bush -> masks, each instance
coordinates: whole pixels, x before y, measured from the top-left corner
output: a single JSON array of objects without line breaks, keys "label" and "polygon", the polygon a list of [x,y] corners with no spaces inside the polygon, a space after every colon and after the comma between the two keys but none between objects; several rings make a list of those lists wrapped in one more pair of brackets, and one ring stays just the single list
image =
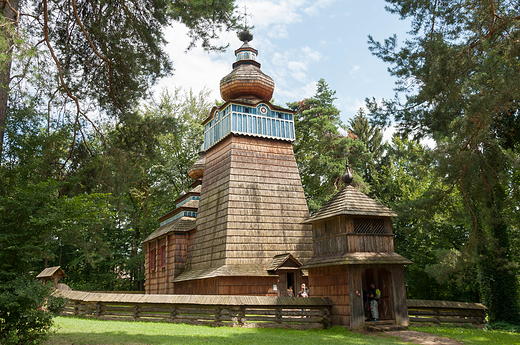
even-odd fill
[{"label": "bush", "polygon": [[0,281],[0,344],[36,344],[46,339],[50,328],[52,325],[52,317],[58,315],[66,303],[65,299],[56,297],[52,294],[53,290],[49,283],[47,287],[33,278],[23,276],[7,282]]},{"label": "bush", "polygon": [[520,326],[518,325],[512,324],[505,322],[499,321],[501,322],[495,322],[489,323],[486,325],[486,329],[489,330],[498,330],[503,331],[520,333]]}]

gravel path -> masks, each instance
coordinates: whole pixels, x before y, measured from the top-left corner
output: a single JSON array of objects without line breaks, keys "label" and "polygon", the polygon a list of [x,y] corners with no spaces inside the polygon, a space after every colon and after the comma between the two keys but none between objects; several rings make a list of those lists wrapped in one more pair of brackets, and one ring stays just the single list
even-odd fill
[{"label": "gravel path", "polygon": [[396,337],[403,341],[408,342],[415,344],[430,345],[462,345],[464,342],[457,341],[450,338],[431,334],[422,332],[406,330],[400,331],[374,332],[363,331],[359,332],[367,335],[371,335],[385,337]]}]

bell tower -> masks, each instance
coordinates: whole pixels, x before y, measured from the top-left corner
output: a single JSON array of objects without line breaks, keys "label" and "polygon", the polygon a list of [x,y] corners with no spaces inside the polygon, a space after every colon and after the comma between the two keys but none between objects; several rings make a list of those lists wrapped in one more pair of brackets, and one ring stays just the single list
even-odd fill
[{"label": "bell tower", "polygon": [[238,35],[243,45],[235,51],[236,60],[233,64],[233,70],[220,81],[220,91],[225,104],[212,109],[204,123],[204,143],[202,148],[205,158],[205,163],[193,247],[189,253],[184,271],[173,279],[175,294],[278,295],[289,287],[278,285],[279,277],[276,270],[268,269],[275,258],[283,254],[290,254],[294,262],[305,262],[313,256],[311,224],[302,224],[308,217],[308,210],[292,146],[295,139],[294,122],[294,112],[270,103],[274,89],[274,80],[261,71],[257,50],[250,45],[253,37],[250,31],[243,31]]}]

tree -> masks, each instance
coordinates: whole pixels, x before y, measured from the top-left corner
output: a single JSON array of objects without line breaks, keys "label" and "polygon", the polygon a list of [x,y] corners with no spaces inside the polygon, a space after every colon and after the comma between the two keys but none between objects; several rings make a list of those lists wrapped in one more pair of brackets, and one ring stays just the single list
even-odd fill
[{"label": "tree", "polygon": [[512,184],[513,172],[518,169],[520,79],[520,62],[518,58],[520,13],[517,4],[503,1],[477,2],[454,1],[450,2],[412,2],[404,0],[388,0],[390,12],[412,19],[411,39],[407,40],[402,48],[398,49],[395,35],[381,44],[369,37],[370,48],[374,54],[392,65],[389,72],[398,78],[397,91],[406,96],[404,103],[397,99],[384,101],[382,107],[369,100],[369,108],[379,124],[388,124],[392,115],[400,132],[411,133],[416,137],[430,137],[436,140],[435,156],[438,164],[433,167],[440,185],[458,189],[467,210],[466,215],[472,222],[469,249],[477,257],[480,289],[483,302],[490,308],[489,315],[491,321],[520,322],[519,290],[516,265],[511,255],[512,226],[509,216],[509,205],[515,202],[514,196],[519,186]]},{"label": "tree", "polygon": [[[132,111],[149,91],[156,80],[172,71],[172,66],[163,48],[165,42],[163,30],[171,21],[179,21],[187,26],[192,40],[190,47],[200,40],[204,49],[223,49],[211,43],[222,29],[230,30],[236,27],[233,0],[220,0],[180,1],[158,0],[148,1],[145,6],[141,1],[132,0],[126,1],[99,2],[92,0],[73,0],[69,1],[51,0],[34,1],[2,0],[0,43],[3,58],[0,64],[0,138],[0,160],[2,156],[3,136],[7,116],[9,84],[24,86],[23,80],[38,84],[37,91],[41,92],[45,86],[44,98],[48,101],[49,117],[64,108],[75,114],[71,119],[78,132],[83,120],[93,127],[90,112],[108,114],[120,120],[132,115]],[[11,66],[13,52],[26,52],[16,56],[13,74]],[[28,88],[23,92],[35,92]]]},{"label": "tree", "polygon": [[[333,103],[335,99],[335,91],[331,90],[324,79],[320,79],[317,85],[316,94],[312,97],[296,103],[288,104],[290,108],[296,111],[295,118],[295,124],[296,140],[293,147],[309,209],[312,212],[317,210],[338,191],[341,183],[341,177],[345,170],[345,160],[348,153],[349,163],[355,172],[360,161],[366,160],[366,154],[364,144],[348,136],[340,134],[340,130],[347,132],[340,118],[340,113]],[[354,184],[362,188],[365,186],[360,175],[354,173]]]},{"label": "tree", "polygon": [[385,145],[385,152],[381,159],[381,163],[373,173],[373,180],[371,190],[375,197],[399,215],[393,219],[393,228],[395,236],[395,251],[413,261],[415,264],[405,266],[405,275],[408,297],[417,299],[454,300],[473,302],[479,302],[478,287],[474,279],[476,274],[475,261],[464,250],[470,241],[468,228],[470,224],[465,216],[464,205],[461,195],[452,190],[448,192],[449,186],[444,186],[445,194],[439,197],[439,182],[431,167],[437,164],[430,154],[430,150],[417,141],[394,134],[391,143]]},{"label": "tree", "polygon": [[383,139],[383,135],[380,127],[376,126],[375,124],[371,124],[363,109],[360,109],[356,114],[354,118],[350,119],[349,123],[351,132],[357,137],[357,139],[364,143],[368,152],[371,154],[371,159],[366,161],[363,170],[363,178],[366,183],[371,184],[373,180],[373,175],[376,169],[376,167],[379,163],[384,150]]}]

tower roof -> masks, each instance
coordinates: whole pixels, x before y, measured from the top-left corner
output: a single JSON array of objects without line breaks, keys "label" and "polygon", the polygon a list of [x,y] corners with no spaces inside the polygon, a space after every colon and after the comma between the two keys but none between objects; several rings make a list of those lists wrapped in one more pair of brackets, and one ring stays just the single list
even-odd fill
[{"label": "tower roof", "polygon": [[395,212],[361,192],[351,185],[345,187],[330,200],[319,210],[304,222],[306,223],[310,223],[340,215],[367,216],[392,217],[397,216]]},{"label": "tower roof", "polygon": [[254,38],[249,31],[244,31],[239,34],[239,38],[244,42],[242,46],[235,51],[236,61],[233,65],[233,69],[228,75],[221,79],[220,86],[221,97],[226,101],[243,98],[254,98],[267,101],[271,100],[274,89],[274,82],[272,78],[265,74],[260,69],[260,64],[255,60],[259,52],[248,43]]}]

